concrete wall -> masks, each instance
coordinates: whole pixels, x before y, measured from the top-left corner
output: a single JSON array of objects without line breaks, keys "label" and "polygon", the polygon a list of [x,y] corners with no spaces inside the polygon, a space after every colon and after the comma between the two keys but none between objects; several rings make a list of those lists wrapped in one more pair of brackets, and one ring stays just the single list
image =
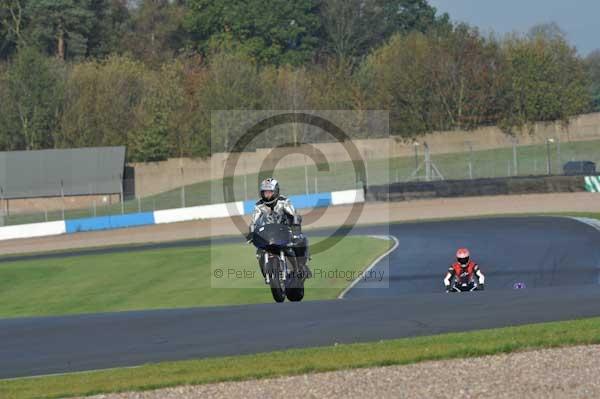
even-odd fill
[{"label": "concrete wall", "polygon": [[64,208],[65,210],[74,209],[90,208],[95,200],[97,207],[118,203],[121,197],[117,194],[106,194],[108,195],[76,196],[65,197],[64,200],[60,197],[19,199],[13,199],[0,201],[0,209],[7,215],[37,213],[59,211]]},{"label": "concrete wall", "polygon": [[[181,186],[216,179],[221,179],[224,175],[224,167],[228,154],[218,153],[206,160],[183,158],[173,159],[156,163],[135,163],[130,165],[135,167],[135,194],[142,197],[174,189]],[[475,150],[481,150],[508,147],[512,145],[511,138],[496,127],[485,127],[471,131],[436,132],[416,137],[419,142],[427,142],[432,154],[452,153],[466,151],[469,141]],[[516,135],[519,145],[542,144],[548,138],[558,138],[563,142],[600,139],[600,113],[580,115],[573,119],[567,129],[559,123],[536,123],[532,133],[522,132]],[[256,173],[260,170],[274,168],[272,163],[265,164],[265,160],[281,158],[278,168],[295,167],[313,162],[302,155],[289,153],[292,151],[305,151],[310,154],[314,151],[311,147],[305,146],[294,149],[259,149],[253,152],[241,153],[236,174]],[[396,137],[389,138],[356,140],[352,141],[364,159],[413,156],[414,152],[412,140],[406,140]],[[338,143],[321,143],[314,146],[323,153],[328,162],[341,162],[351,160],[344,146]]]},{"label": "concrete wall", "polygon": [[429,182],[394,183],[388,185],[368,186],[365,199],[368,201],[406,201],[430,198],[440,198],[524,194],[545,193],[578,192],[585,191],[584,176],[552,176],[532,177],[514,177],[465,180],[453,180]]}]

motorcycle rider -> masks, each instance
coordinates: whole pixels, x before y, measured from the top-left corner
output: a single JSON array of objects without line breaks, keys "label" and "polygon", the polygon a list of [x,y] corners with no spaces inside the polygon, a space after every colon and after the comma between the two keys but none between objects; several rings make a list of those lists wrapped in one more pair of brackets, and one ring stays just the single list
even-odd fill
[{"label": "motorcycle rider", "polygon": [[466,248],[459,248],[456,253],[456,257],[457,261],[451,265],[444,279],[444,284],[447,292],[452,291],[451,282],[452,278],[454,277],[456,283],[460,279],[466,278],[469,282],[476,276],[478,280],[478,290],[484,290],[485,277],[479,268],[479,267],[474,261],[470,259],[470,251]]},{"label": "motorcycle rider", "polygon": [[[251,223],[249,227],[248,243],[252,242],[252,236],[256,226],[256,223],[262,214],[274,214],[278,217],[281,217],[283,222],[291,227],[293,235],[293,244],[290,259],[296,267],[296,272],[300,273],[300,277],[305,278],[311,278],[311,272],[307,264],[309,257],[308,240],[301,231],[301,227],[302,217],[296,211],[290,200],[284,196],[280,194],[280,188],[279,183],[276,179],[269,177],[261,182],[259,186],[260,199],[256,202],[254,210],[251,216]],[[264,250],[257,249],[256,256],[258,260],[264,276]]]}]

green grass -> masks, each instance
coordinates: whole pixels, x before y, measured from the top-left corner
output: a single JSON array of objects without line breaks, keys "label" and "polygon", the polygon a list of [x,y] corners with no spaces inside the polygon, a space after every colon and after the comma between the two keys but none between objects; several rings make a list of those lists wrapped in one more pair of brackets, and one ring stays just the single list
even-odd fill
[{"label": "green grass", "polygon": [[521,350],[557,347],[562,346],[600,343],[600,317],[572,321],[547,323],[461,333],[382,341],[374,343],[346,344],[317,348],[291,350],[251,355],[151,364],[135,368],[116,369],[63,375],[0,381],[0,397],[7,399],[18,398],[52,398],[134,390],[146,390],[188,384],[201,384],[222,381],[234,381],[346,369],[406,364],[430,360],[448,359],[508,353]]},{"label": "green grass", "polygon": [[[0,317],[38,316],[165,308],[224,305],[272,302],[271,295],[260,274],[252,245],[230,244],[199,247],[152,250],[100,255],[90,255],[3,263],[0,267]],[[350,236],[344,238],[331,248],[314,256],[311,265],[312,269],[361,271],[373,260],[390,247],[391,241],[367,237]],[[314,278],[307,282],[306,300],[334,299],[350,282],[342,278]],[[211,276],[216,268],[224,270],[224,278],[211,280]],[[241,271],[254,274],[250,277],[235,276]],[[320,240],[315,239],[311,245],[316,247]]]},{"label": "green grass", "polygon": [[[223,202],[222,180],[213,180],[185,186],[185,201],[182,201],[182,188],[178,188],[159,194],[125,202],[122,210],[127,213],[175,208]],[[307,167],[309,193],[350,189],[358,187],[351,161],[330,164],[328,171],[319,172],[314,164]],[[514,174],[512,148],[501,148],[492,150],[472,151],[472,170],[474,178],[487,177],[502,177]],[[367,162],[369,184],[383,184],[408,179],[415,167],[414,157],[398,157],[394,158],[375,160]],[[562,143],[559,160],[555,143],[551,148],[552,172],[562,173],[562,163],[572,159],[600,161],[600,140]],[[518,175],[543,175],[547,172],[546,144],[538,145],[518,146]],[[445,179],[469,179],[469,152],[435,155],[431,157]],[[273,174],[282,182],[285,193],[289,195],[306,193],[305,174],[305,167],[278,169]],[[249,174],[234,177],[234,190],[237,200],[255,198],[258,179],[258,174]],[[91,204],[87,209],[70,210],[65,212],[65,218],[70,219],[104,215],[121,214],[121,204],[105,205],[97,205],[95,212]],[[6,218],[5,224],[16,224],[40,222],[47,220],[62,220],[62,212],[49,212],[48,214],[36,213],[24,215],[12,215]],[[268,175],[272,172],[266,171],[262,175]]]}]

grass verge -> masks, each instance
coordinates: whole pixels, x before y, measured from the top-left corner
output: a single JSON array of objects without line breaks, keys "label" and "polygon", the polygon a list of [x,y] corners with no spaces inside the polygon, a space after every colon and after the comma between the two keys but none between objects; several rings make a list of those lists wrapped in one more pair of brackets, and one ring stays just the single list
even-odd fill
[{"label": "grass verge", "polygon": [[[242,304],[272,302],[270,291],[262,279],[255,257],[255,247],[243,244],[225,244],[219,245],[124,252],[108,254],[75,256],[7,262],[0,265],[0,318],[30,316],[41,316],[149,309]],[[341,270],[350,274],[362,271],[371,262],[392,245],[392,241],[360,236],[347,236],[332,247],[314,256],[310,267],[325,272],[306,282],[306,300],[334,299],[351,282],[339,275],[330,275],[327,271]],[[222,270],[222,277],[218,279],[213,278],[217,269]],[[312,245],[318,243],[320,239],[313,239]]]},{"label": "grass verge", "polygon": [[147,390],[187,384],[201,384],[222,381],[234,381],[355,368],[408,364],[422,361],[470,357],[512,352],[522,350],[600,343],[600,317],[572,321],[545,323],[470,332],[383,341],[374,343],[346,344],[319,348],[301,349],[233,357],[212,358],[199,360],[160,363],[133,368],[118,369],[72,374],[0,381],[0,398],[51,398],[135,390]]}]

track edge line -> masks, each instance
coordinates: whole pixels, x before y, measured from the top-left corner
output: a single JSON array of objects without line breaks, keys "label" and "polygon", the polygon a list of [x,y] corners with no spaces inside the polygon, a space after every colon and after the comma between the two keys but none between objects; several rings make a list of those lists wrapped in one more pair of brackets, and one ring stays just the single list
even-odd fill
[{"label": "track edge line", "polygon": [[[383,259],[395,250],[399,245],[399,240],[395,236],[391,235],[387,235],[383,236],[375,236],[378,238],[390,239],[394,241],[394,245],[389,249],[373,261],[362,273],[367,273],[374,267]],[[359,276],[348,286],[338,295],[337,299],[344,299],[345,295],[355,286],[359,283],[362,278]]]}]

